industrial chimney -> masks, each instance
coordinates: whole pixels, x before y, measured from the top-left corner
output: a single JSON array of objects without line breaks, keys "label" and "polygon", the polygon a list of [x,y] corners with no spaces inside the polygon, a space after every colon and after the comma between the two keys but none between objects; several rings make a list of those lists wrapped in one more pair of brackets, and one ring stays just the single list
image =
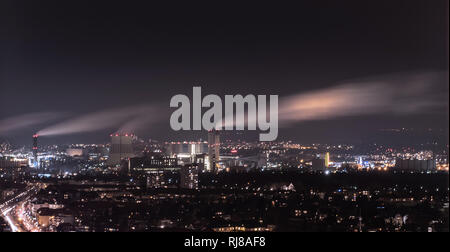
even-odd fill
[{"label": "industrial chimney", "polygon": [[35,166],[37,166],[37,162],[38,158],[37,160],[38,148],[38,136],[39,136],[38,134],[34,134],[33,137],[33,148],[32,146],[33,154],[34,162]]}]

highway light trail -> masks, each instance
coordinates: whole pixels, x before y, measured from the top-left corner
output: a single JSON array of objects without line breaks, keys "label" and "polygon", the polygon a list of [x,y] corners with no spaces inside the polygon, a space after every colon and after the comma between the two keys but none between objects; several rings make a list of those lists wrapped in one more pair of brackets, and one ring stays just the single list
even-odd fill
[{"label": "highway light trail", "polygon": [[38,231],[38,229],[31,224],[22,220],[25,217],[24,212],[24,208],[25,202],[29,200],[32,193],[36,193],[39,187],[33,186],[26,190],[22,192],[5,202],[0,205],[0,211],[1,215],[10,227],[12,232],[33,231]]},{"label": "highway light trail", "polygon": [[6,220],[12,231],[13,232],[19,232],[19,229],[14,224],[10,217],[8,216],[9,212],[13,209],[11,208],[8,209],[2,212],[2,216],[3,215],[5,220]]}]

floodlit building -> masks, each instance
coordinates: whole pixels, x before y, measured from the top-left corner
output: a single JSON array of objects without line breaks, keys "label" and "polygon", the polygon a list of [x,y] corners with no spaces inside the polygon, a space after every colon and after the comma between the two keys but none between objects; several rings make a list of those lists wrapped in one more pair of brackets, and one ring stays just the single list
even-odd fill
[{"label": "floodlit building", "polygon": [[208,143],[199,141],[200,142],[171,142],[166,144],[167,154],[167,155],[171,156],[180,155],[195,155],[200,154],[207,153],[208,149]]},{"label": "floodlit building", "polygon": [[84,152],[83,149],[73,148],[68,148],[66,151],[66,153],[68,156],[75,157],[83,156]]},{"label": "floodlit building", "polygon": [[433,159],[426,160],[410,159],[397,159],[395,165],[396,169],[400,170],[419,171],[431,171],[436,170],[436,161]]},{"label": "floodlit building", "polygon": [[112,134],[111,137],[111,143],[109,157],[107,164],[112,166],[120,164],[122,160],[127,159],[134,157],[134,154],[132,145],[133,139],[133,135],[131,134]]}]

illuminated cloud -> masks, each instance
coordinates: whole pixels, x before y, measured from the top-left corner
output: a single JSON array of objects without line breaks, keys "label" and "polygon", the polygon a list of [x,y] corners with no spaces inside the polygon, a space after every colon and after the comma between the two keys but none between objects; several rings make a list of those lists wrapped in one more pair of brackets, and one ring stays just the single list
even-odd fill
[{"label": "illuminated cloud", "polygon": [[422,74],[401,74],[372,78],[340,84],[333,87],[315,91],[297,94],[281,99],[279,115],[281,122],[285,124],[289,123],[316,120],[326,120],[349,116],[355,116],[379,114],[387,114],[404,115],[431,112],[436,108],[441,108],[447,105],[448,99],[443,93],[437,92],[444,82],[442,73],[424,73]]},{"label": "illuminated cloud", "polygon": [[[304,92],[289,96],[280,98],[279,111],[279,118],[280,126],[286,126],[293,123],[299,122],[319,120],[328,120],[352,116],[379,115],[407,115],[425,113],[433,113],[434,109],[445,108],[448,104],[448,90],[443,90],[448,82],[445,72],[426,72],[413,74],[409,73],[394,74],[344,82],[331,87],[319,90]],[[239,111],[240,115],[244,114],[246,120],[242,121],[233,121],[233,115],[225,118],[225,125],[230,126],[248,125],[247,115],[257,111]]]}]

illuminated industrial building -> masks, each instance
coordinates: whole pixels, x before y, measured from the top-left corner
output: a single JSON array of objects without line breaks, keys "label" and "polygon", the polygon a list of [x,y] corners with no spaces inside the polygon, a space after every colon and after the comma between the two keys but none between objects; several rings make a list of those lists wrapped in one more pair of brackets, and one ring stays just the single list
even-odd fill
[{"label": "illuminated industrial building", "polygon": [[132,148],[133,135],[131,134],[112,134],[111,137],[111,142],[109,158],[107,164],[113,166],[118,165],[120,164],[122,160],[127,159],[134,157],[133,146]]},{"label": "illuminated industrial building", "polygon": [[426,160],[410,159],[397,159],[395,164],[395,168],[399,170],[418,171],[433,171],[437,169],[436,166],[436,161],[433,159]]},{"label": "illuminated industrial building", "polygon": [[199,141],[201,142],[171,142],[166,144],[167,151],[167,155],[171,156],[180,155],[193,155],[207,153],[208,149],[208,144],[207,142],[203,142]]}]

